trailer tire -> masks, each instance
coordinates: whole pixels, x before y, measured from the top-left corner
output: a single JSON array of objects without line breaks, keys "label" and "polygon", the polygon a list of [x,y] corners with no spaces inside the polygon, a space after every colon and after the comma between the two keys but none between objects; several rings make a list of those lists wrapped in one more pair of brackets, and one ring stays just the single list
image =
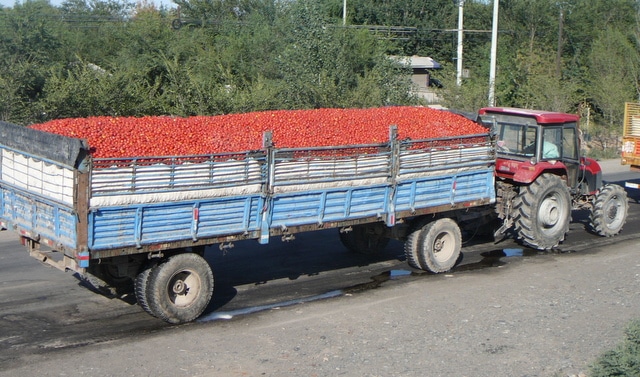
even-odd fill
[{"label": "trailer tire", "polygon": [[460,229],[457,223],[453,220],[449,218],[442,218],[426,224],[418,231],[414,231],[409,237],[405,246],[411,249],[406,259],[417,257],[416,267],[435,273],[440,273],[449,271],[455,266],[459,259],[461,254],[462,238]]},{"label": "trailer tire", "polygon": [[421,229],[418,229],[411,232],[407,238],[404,244],[404,250],[407,262],[411,267],[418,269],[424,269],[420,263],[418,256],[418,241],[421,233]]},{"label": "trailer tire", "polygon": [[420,263],[418,256],[418,242],[422,229],[425,225],[431,221],[435,221],[433,217],[428,218],[420,218],[412,223],[409,230],[408,235],[404,243],[404,250],[407,262],[411,267],[418,269],[424,270],[423,266]]},{"label": "trailer tire", "polygon": [[384,224],[380,223],[373,223],[371,224],[354,225],[352,230],[349,232],[340,232],[339,235],[341,243],[348,249],[353,252],[363,254],[376,254],[381,253],[390,241],[388,237],[384,236]]},{"label": "trailer tire", "polygon": [[571,200],[568,188],[561,178],[553,174],[546,173],[541,175],[533,182],[527,186],[523,186],[516,198],[514,208],[516,212],[515,217],[515,230],[520,241],[529,246],[541,250],[551,249],[557,246],[564,238],[569,229],[571,218]]},{"label": "trailer tire", "polygon": [[148,307],[153,315],[167,322],[175,324],[189,322],[199,317],[208,305],[212,296],[214,284],[214,278],[210,266],[204,258],[194,253],[183,253],[171,256],[162,263],[151,269],[145,290]]},{"label": "trailer tire", "polygon": [[606,184],[600,190],[595,199],[590,216],[590,221],[588,227],[589,231],[600,236],[608,237],[614,236],[620,232],[626,221],[628,210],[628,203],[626,191],[621,186],[612,184]]},{"label": "trailer tire", "polygon": [[136,299],[138,304],[144,311],[153,316],[156,316],[154,312],[150,309],[147,297],[147,288],[149,280],[149,277],[152,271],[157,265],[157,261],[153,261],[144,265],[140,272],[136,276],[134,283],[134,290]]}]

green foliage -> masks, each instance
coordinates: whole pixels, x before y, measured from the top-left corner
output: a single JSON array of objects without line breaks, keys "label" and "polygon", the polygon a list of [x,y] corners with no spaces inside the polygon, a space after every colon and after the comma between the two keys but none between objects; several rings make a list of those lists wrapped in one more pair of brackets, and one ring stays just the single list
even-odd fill
[{"label": "green foliage", "polygon": [[[387,55],[429,55],[444,65],[445,69],[431,74],[445,84],[438,92],[444,106],[473,112],[487,105],[492,14],[492,1],[465,0],[463,68],[470,73],[459,86],[455,83],[458,7],[450,0],[419,2],[403,0],[350,0],[347,5],[347,27],[342,27],[342,0],[232,0],[175,0],[181,13],[130,0],[66,0],[58,8],[43,0],[30,0],[0,10],[0,119],[26,124],[55,117],[95,115],[218,114],[282,108],[361,107],[420,103],[411,93],[410,72],[390,62]],[[594,137],[604,146],[619,132],[623,102],[636,100],[640,92],[640,33],[636,21],[639,6],[635,0],[551,2],[547,0],[511,0],[500,3],[495,104],[575,112],[581,103],[591,106]],[[415,28],[401,38],[349,26],[383,25]],[[170,25],[178,16],[183,27],[176,31]]]},{"label": "green foliage", "polygon": [[23,122],[29,119],[28,113],[30,110],[27,105],[29,102],[29,88],[28,84],[32,79],[34,72],[37,72],[37,65],[32,63],[15,59],[10,60],[6,59],[0,67],[0,120],[7,121]]},{"label": "green foliage", "polygon": [[101,115],[122,116],[140,116],[158,112],[157,104],[150,100],[150,95],[153,88],[147,85],[142,79],[131,72],[123,71],[112,73],[94,64],[79,61],[69,69],[57,67],[51,69],[50,75],[44,88],[44,97],[39,103],[43,114],[49,119],[73,117],[84,117]]},{"label": "green foliage", "polygon": [[[33,31],[29,22],[23,28],[17,21],[9,24],[10,31],[1,35],[7,41],[1,45],[7,52],[0,59],[15,59],[13,63],[0,67],[0,85],[3,102],[0,109],[3,119],[25,124],[53,118],[98,115],[142,115],[165,114],[183,116],[285,108],[343,107],[417,103],[409,94],[410,82],[407,72],[393,66],[386,56],[384,43],[365,31],[328,27],[329,21],[318,4],[299,2],[285,3],[269,0],[196,2],[185,3],[183,16],[199,17],[201,22],[189,23],[177,31],[170,27],[174,15],[142,4],[134,9],[128,2],[106,1],[67,0],[59,9],[43,3],[26,15],[36,20],[44,20],[46,27]],[[3,10],[3,16],[18,20],[13,13],[24,14],[24,8]],[[50,9],[66,18],[51,19],[44,16]],[[24,47],[21,42],[30,37],[41,42]],[[28,54],[19,48],[35,50]]]},{"label": "green foliage", "polygon": [[585,155],[588,157],[598,160],[615,159],[620,157],[620,153],[618,148],[605,148],[607,149],[592,148],[587,151]]},{"label": "green foliage", "polygon": [[640,57],[636,47],[620,29],[606,28],[599,33],[593,42],[589,58],[589,85],[593,100],[598,104],[605,125],[613,132],[622,125],[624,102],[636,96],[638,84],[638,73],[640,69]]},{"label": "green foliage", "polygon": [[284,47],[276,59],[282,84],[278,97],[284,108],[305,107],[309,108],[361,106],[365,104],[369,106],[378,106],[393,103],[405,104],[410,102],[408,91],[410,84],[407,73],[395,68],[385,55],[379,43],[367,31],[327,27],[328,20],[323,19],[320,7],[311,2],[305,2],[291,8],[286,29],[291,31],[286,37]]},{"label": "green foliage", "polygon": [[463,79],[459,87],[456,82],[457,78],[456,68],[451,65],[445,65],[441,80],[444,84],[444,88],[439,93],[443,98],[442,105],[448,108],[471,112],[475,112],[479,108],[487,106],[488,102],[488,76],[484,82],[485,77],[479,76],[473,76],[467,79]]},{"label": "green foliage", "polygon": [[227,0],[173,0],[180,7],[185,17],[209,21],[220,22],[226,19],[233,19],[242,20],[254,13],[261,14],[272,14],[277,3],[267,0],[235,0],[231,1]]},{"label": "green foliage", "polygon": [[636,377],[640,376],[640,320],[634,320],[627,328],[625,332],[625,340],[614,349],[603,354],[596,361],[590,368],[590,377],[611,377],[615,376]]},{"label": "green foliage", "polygon": [[546,49],[541,45],[532,49],[524,49],[520,50],[522,54],[517,55],[515,60],[516,68],[510,75],[516,85],[517,90],[512,98],[516,106],[527,108],[534,108],[565,112],[572,112],[578,100],[577,89],[573,82],[558,75],[555,64],[555,52]]}]

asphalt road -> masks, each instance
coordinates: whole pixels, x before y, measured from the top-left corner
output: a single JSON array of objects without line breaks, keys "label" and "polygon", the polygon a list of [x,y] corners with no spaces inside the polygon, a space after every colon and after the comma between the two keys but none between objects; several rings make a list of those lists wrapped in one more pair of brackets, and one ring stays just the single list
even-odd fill
[{"label": "asphalt road", "polygon": [[[640,206],[637,193],[631,193],[630,216],[623,232],[615,238],[600,238],[584,232],[584,214],[577,213],[566,241],[558,252],[542,253],[520,247],[509,240],[498,244],[478,238],[466,242],[463,261],[453,272],[443,275],[425,274],[407,267],[400,242],[391,242],[385,253],[375,258],[347,253],[338,240],[335,230],[298,235],[294,242],[257,245],[254,241],[240,242],[226,254],[213,249],[206,252],[217,280],[213,301],[203,317],[194,323],[172,327],[144,313],[131,298],[111,299],[91,292],[70,274],[46,267],[28,256],[14,234],[0,231],[0,376],[387,376],[558,376],[576,374],[587,369],[588,363],[621,339],[624,327],[632,318],[640,318]],[[603,162],[606,181],[639,180],[616,160]]]}]

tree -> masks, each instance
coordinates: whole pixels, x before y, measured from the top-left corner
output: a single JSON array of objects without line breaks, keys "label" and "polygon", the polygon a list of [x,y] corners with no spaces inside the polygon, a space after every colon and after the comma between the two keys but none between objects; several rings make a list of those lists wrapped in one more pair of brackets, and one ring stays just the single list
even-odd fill
[{"label": "tree", "polygon": [[599,127],[595,128],[593,135],[600,140],[604,148],[607,144],[606,140],[621,133],[623,120],[624,102],[632,100],[637,96],[638,76],[640,69],[640,55],[636,47],[622,31],[610,27],[602,31],[593,43],[589,56],[589,87],[590,97],[598,110]]},{"label": "tree", "polygon": [[229,20],[241,21],[253,14],[260,14],[271,17],[275,15],[278,2],[271,0],[174,0],[174,3],[178,5],[184,17],[199,20],[206,22],[222,22]]},{"label": "tree", "polygon": [[54,19],[49,16],[57,15],[57,10],[46,1],[39,0],[15,4],[14,8],[0,9],[0,88],[4,94],[0,95],[3,103],[1,107],[2,119],[22,123],[29,123],[41,118],[40,115],[32,105],[39,100],[46,78],[46,72],[49,66],[62,58],[61,50],[63,45],[60,31]]},{"label": "tree", "polygon": [[550,49],[546,49],[542,46],[535,46],[527,45],[526,47],[519,49],[515,64],[515,69],[507,74],[515,84],[516,92],[512,98],[515,106],[563,112],[572,112],[579,101],[576,84],[558,75],[556,68],[556,52]]},{"label": "tree", "polygon": [[[330,21],[322,14],[320,6],[312,2],[301,2],[292,6],[286,27],[289,31],[284,48],[277,57],[283,87],[279,97],[286,108],[305,107],[311,108],[326,107],[344,107],[353,106],[354,96],[360,104],[364,102],[374,105],[385,105],[395,102],[399,104],[409,103],[411,99],[409,95],[410,84],[406,73],[402,74],[399,68],[394,66],[385,55],[381,44],[366,31],[328,27]],[[372,92],[370,100],[364,101],[359,85],[369,86],[373,83],[379,84],[381,88]],[[385,72],[380,71],[384,66]]]}]

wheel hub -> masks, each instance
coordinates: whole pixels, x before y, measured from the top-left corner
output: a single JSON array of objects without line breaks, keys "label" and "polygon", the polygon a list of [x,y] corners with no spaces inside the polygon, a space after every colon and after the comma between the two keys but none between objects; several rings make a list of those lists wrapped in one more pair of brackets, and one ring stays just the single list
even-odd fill
[{"label": "wheel hub", "polygon": [[189,270],[183,270],[175,275],[169,283],[168,287],[170,299],[176,306],[182,307],[186,307],[192,304],[197,298],[199,293],[202,288],[202,283],[198,275]]},{"label": "wheel hub", "polygon": [[187,286],[186,285],[182,279],[179,279],[174,282],[173,287],[172,289],[174,293],[178,295],[185,294],[187,290]]},{"label": "wheel hub", "polygon": [[553,199],[549,198],[544,200],[540,207],[539,212],[539,221],[546,227],[551,227],[557,224],[561,211],[559,210],[557,201]]},{"label": "wheel hub", "polygon": [[445,261],[451,256],[454,251],[455,247],[452,235],[446,232],[443,232],[437,236],[433,244],[433,252],[436,259],[440,261]]},{"label": "wheel hub", "polygon": [[614,204],[611,204],[608,209],[607,212],[607,219],[611,220],[609,222],[616,220],[618,212],[618,206]]}]

